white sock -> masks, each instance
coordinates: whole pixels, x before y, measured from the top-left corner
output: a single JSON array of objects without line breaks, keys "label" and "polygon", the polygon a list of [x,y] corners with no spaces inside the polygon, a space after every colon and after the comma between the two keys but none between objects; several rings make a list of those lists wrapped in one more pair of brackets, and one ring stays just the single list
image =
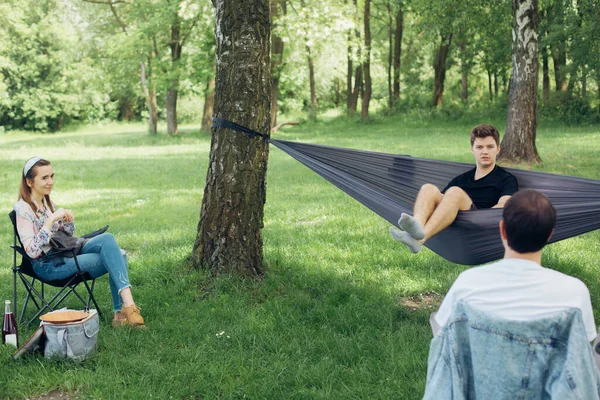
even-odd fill
[{"label": "white sock", "polygon": [[398,226],[403,230],[409,233],[414,239],[419,240],[424,239],[425,235],[424,230],[420,222],[413,217],[405,213],[402,213],[400,218],[398,222]]},{"label": "white sock", "polygon": [[408,232],[402,231],[397,228],[392,226],[388,229],[393,238],[407,246],[410,251],[415,254],[419,252],[421,248],[421,243],[414,239]]}]

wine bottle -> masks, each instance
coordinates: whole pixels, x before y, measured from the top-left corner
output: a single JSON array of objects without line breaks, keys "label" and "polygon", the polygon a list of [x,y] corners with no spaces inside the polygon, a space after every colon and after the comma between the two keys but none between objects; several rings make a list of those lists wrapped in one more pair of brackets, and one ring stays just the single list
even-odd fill
[{"label": "wine bottle", "polygon": [[11,304],[10,300],[5,300],[5,311],[3,320],[2,335],[2,344],[9,344],[18,347],[18,337],[16,321],[15,317],[11,310]]}]

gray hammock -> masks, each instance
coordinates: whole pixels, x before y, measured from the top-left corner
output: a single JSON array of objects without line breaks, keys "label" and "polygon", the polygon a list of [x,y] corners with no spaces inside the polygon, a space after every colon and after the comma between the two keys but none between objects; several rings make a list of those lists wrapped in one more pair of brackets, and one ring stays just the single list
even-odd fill
[{"label": "gray hammock", "polygon": [[[395,226],[402,212],[411,213],[416,196],[422,184],[431,183],[442,189],[454,177],[473,168],[473,164],[434,160],[402,155],[398,155],[271,139],[259,133],[218,118],[213,118],[213,126],[246,132],[250,137],[263,136],[275,146],[302,163],[373,211],[391,224]],[[551,200],[557,211],[557,224],[551,242],[555,242],[600,228],[600,181],[545,173],[505,168],[518,179],[519,189],[532,188],[545,193]],[[502,258],[504,251],[499,235],[499,222],[502,217],[502,209],[484,209],[469,211],[461,211],[452,225],[428,240],[425,246],[451,262],[468,265],[477,265]]]}]

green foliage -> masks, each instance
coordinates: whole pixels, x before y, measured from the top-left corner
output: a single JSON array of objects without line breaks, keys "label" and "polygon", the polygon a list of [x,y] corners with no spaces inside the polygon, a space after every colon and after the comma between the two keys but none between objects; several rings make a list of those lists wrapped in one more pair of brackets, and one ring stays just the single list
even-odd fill
[{"label": "green foliage", "polygon": [[589,99],[578,96],[573,96],[566,92],[553,93],[547,105],[540,105],[539,109],[540,117],[545,120],[555,122],[564,123],[569,125],[588,124],[600,124],[600,110],[591,108]]},{"label": "green foliage", "polygon": [[91,122],[114,117],[114,107],[105,93],[106,89],[98,80],[90,59],[77,50],[77,43],[82,39],[69,20],[71,10],[61,2],[43,2],[23,0],[3,5],[4,23],[0,45],[0,76],[5,94],[0,100],[0,124],[13,128],[43,131],[59,129],[62,125],[72,120]]},{"label": "green foliage", "polygon": [[[59,0],[15,0],[0,3],[0,125],[10,129],[53,131],[65,125],[107,120],[142,120],[148,114],[141,81],[141,63],[145,65],[149,87],[156,89],[159,116],[164,116],[165,90],[171,86],[178,88],[185,120],[198,117],[208,81],[215,72],[215,42],[212,4],[207,0],[143,0],[114,2],[112,7],[94,2]],[[434,0],[412,1],[388,0],[372,3],[371,13],[373,105],[389,115],[419,108],[428,113],[433,86],[433,60],[440,43],[440,34],[454,34],[447,63],[443,112],[456,112],[459,119],[463,108],[470,109],[506,97],[511,69],[511,2],[507,0]],[[363,1],[337,0],[286,0],[286,7],[274,21],[274,30],[285,42],[279,86],[279,111],[284,114],[309,113],[310,99],[307,48],[311,51],[315,69],[315,88],[320,112],[345,107],[348,56],[355,67],[364,60]],[[553,86],[552,104],[539,108],[542,118],[563,116],[568,123],[592,123],[600,102],[597,89],[600,79],[600,4],[594,0],[540,0],[540,51],[550,55],[550,80],[554,85],[555,72],[553,56],[564,55],[566,64],[560,67],[570,94],[563,97]],[[390,110],[388,104],[389,31],[395,24],[395,14],[399,8],[405,11],[400,72],[400,98]],[[184,43],[181,59],[173,61],[170,50],[172,27],[179,27]],[[467,71],[469,80],[468,101],[462,99],[461,70]],[[490,95],[488,76],[498,83],[498,94],[493,86]],[[193,101],[199,112],[193,112]]]}]

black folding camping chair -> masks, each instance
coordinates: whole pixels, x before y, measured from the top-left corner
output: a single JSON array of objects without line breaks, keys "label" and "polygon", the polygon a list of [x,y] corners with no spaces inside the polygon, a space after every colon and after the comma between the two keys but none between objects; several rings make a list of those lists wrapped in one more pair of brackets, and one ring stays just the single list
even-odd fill
[{"label": "black folding camping chair", "polygon": [[[23,324],[25,314],[30,303],[36,307],[37,311],[35,315],[24,324],[28,325],[44,313],[58,309],[67,298],[72,295],[80,300],[87,310],[92,303],[101,317],[101,313],[93,294],[95,279],[81,270],[76,256],[72,250],[57,252],[45,257],[57,257],[72,256],[78,269],[76,273],[64,279],[48,281],[40,278],[33,269],[32,260],[26,252],[17,231],[16,213],[14,209],[9,215],[14,230],[13,251],[13,299],[15,311],[18,315],[18,323]],[[22,281],[26,291],[26,297],[20,313],[18,313],[17,301],[17,277]],[[45,291],[45,286],[51,286],[59,289],[48,301]],[[105,227],[100,230],[81,237],[89,238],[104,232],[109,227]],[[87,299],[76,290],[82,283],[87,293]],[[21,263],[17,266],[17,254],[21,255]]]}]

